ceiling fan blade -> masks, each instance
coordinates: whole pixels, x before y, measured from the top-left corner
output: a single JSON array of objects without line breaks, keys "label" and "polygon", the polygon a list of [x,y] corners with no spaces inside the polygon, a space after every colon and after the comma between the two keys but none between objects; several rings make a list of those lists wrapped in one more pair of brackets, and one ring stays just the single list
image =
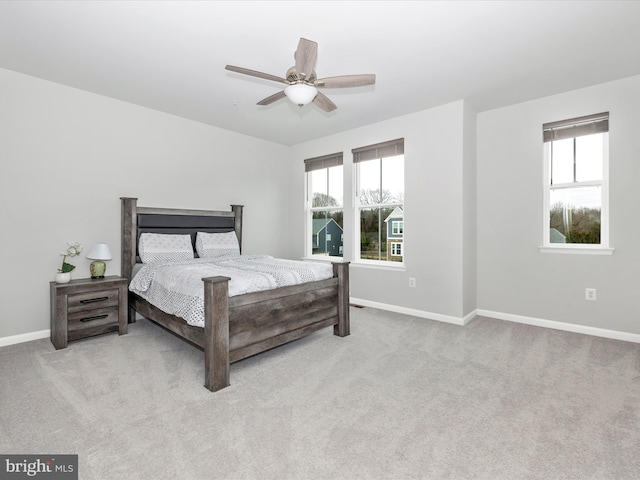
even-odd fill
[{"label": "ceiling fan blade", "polygon": [[316,97],[314,98],[313,103],[326,112],[330,112],[336,109],[337,107],[329,98],[320,92],[318,92]]},{"label": "ceiling fan blade", "polygon": [[290,83],[286,79],[265,73],[245,68],[230,65],[226,65],[225,69],[231,71],[247,75],[265,79],[287,84]]},{"label": "ceiling fan blade", "polygon": [[315,86],[321,88],[331,88],[354,87],[370,85],[375,84],[375,74],[361,74],[357,75],[349,75],[329,77],[319,79],[314,82]]},{"label": "ceiling fan blade", "polygon": [[297,49],[294,55],[295,61],[295,68],[300,79],[309,79],[315,67],[317,59],[317,53],[318,43],[302,38],[301,37]]},{"label": "ceiling fan blade", "polygon": [[281,91],[268,97],[264,99],[257,103],[257,105],[268,105],[286,96],[284,92],[285,91]]}]

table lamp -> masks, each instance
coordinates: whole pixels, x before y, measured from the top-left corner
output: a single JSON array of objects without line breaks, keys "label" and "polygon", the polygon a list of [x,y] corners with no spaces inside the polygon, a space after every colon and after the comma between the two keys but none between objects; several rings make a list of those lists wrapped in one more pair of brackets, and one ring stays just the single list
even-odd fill
[{"label": "table lamp", "polygon": [[91,279],[95,279],[104,278],[106,267],[105,260],[111,260],[112,256],[109,248],[106,243],[96,243],[91,249],[86,256],[86,258],[94,260],[90,266]]}]

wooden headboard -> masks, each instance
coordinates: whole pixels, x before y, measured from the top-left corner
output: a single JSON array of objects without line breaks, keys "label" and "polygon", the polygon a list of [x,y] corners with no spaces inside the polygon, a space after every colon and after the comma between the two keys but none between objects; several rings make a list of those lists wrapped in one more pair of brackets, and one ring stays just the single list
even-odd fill
[{"label": "wooden headboard", "polygon": [[194,247],[197,232],[217,233],[235,231],[238,238],[238,242],[242,250],[242,223],[243,205],[231,205],[231,211],[218,211],[139,207],[137,203],[137,198],[121,197],[121,276],[131,280],[134,265],[140,262],[138,251],[138,239],[142,233],[189,234]]}]

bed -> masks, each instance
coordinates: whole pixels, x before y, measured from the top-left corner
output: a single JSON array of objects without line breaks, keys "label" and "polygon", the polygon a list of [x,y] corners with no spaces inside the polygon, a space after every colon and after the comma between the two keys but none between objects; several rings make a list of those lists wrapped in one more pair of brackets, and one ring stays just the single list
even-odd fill
[{"label": "bed", "polygon": [[[344,337],[350,335],[349,302],[349,262],[333,262],[332,267],[333,276],[326,279],[238,295],[229,296],[229,276],[202,277],[204,305],[204,327],[195,326],[178,316],[166,313],[137,294],[129,291],[128,323],[134,323],[136,313],[174,333],[204,350],[205,387],[214,392],[229,386],[230,363],[258,354],[328,327],[333,327],[334,336]],[[139,243],[142,234],[190,234],[194,248],[197,232],[214,233],[235,232],[241,254],[243,205],[231,205],[231,211],[190,210],[166,208],[141,207],[137,205],[137,198],[121,198],[121,275],[131,283],[135,273],[141,266]]]}]

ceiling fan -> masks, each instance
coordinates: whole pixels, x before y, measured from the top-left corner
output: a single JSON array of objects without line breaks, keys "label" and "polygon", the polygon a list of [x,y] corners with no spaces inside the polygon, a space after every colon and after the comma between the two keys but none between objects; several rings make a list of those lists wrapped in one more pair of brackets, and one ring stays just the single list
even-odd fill
[{"label": "ceiling fan", "polygon": [[227,65],[225,69],[239,73],[282,83],[288,85],[283,90],[264,99],[256,104],[261,105],[268,105],[287,96],[294,103],[301,107],[312,102],[324,111],[331,112],[338,107],[325,95],[316,89],[321,88],[332,88],[355,87],[375,84],[375,74],[344,75],[318,79],[314,70],[317,58],[318,43],[300,37],[298,47],[294,54],[295,65],[288,69],[284,78],[237,66]]}]

